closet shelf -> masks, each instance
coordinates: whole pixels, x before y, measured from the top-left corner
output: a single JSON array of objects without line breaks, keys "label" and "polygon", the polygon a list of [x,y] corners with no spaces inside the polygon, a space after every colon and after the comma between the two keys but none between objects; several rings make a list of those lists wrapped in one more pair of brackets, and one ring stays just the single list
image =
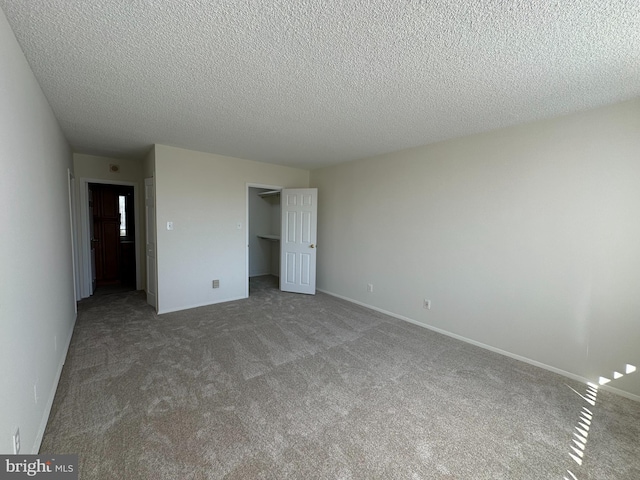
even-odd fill
[{"label": "closet shelf", "polygon": [[258,196],[263,197],[269,197],[278,196],[280,195],[280,191],[278,190],[274,190],[272,191],[267,191],[259,193],[258,192]]},{"label": "closet shelf", "polygon": [[257,237],[260,238],[269,240],[274,241],[278,241],[280,240],[280,236],[278,235],[272,235],[264,234],[266,235],[258,234]]}]

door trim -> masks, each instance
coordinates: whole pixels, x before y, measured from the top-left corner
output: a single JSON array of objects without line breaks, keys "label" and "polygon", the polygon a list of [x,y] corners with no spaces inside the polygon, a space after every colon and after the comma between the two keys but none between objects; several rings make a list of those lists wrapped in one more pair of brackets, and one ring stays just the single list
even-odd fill
[{"label": "door trim", "polygon": [[140,250],[141,241],[140,234],[139,182],[120,181],[88,178],[79,178],[80,186],[80,216],[81,222],[79,236],[80,256],[81,298],[86,298],[92,295],[92,290],[90,246],[91,232],[90,233],[89,204],[89,183],[111,185],[133,186],[134,192],[135,247],[136,257],[136,289],[141,291],[142,287],[141,269],[142,262]]},{"label": "door trim", "polygon": [[[149,177],[144,179],[144,210],[145,232],[144,247],[145,269],[145,290],[147,303],[151,305],[157,313],[158,311],[158,281],[157,242],[157,223],[156,208],[155,185],[154,177]],[[154,240],[154,248],[153,265],[155,274],[151,279],[149,273],[150,268],[149,255],[149,231],[153,230]],[[147,199],[147,187],[153,187],[153,206],[154,212],[152,229],[149,228],[149,211]],[[151,282],[155,293],[150,294],[153,296],[153,303],[149,302],[150,295],[149,291]]]},{"label": "door trim", "polygon": [[246,281],[245,286],[245,294],[244,298],[249,298],[249,198],[250,188],[255,188],[275,190],[281,190],[285,187],[275,185],[252,183],[246,183],[245,194],[245,277]]},{"label": "door trim", "polygon": [[77,205],[76,198],[75,177],[71,169],[68,169],[68,184],[69,198],[70,220],[71,246],[71,251],[74,291],[74,310],[77,315],[77,302],[81,299],[81,295],[78,254],[77,229]]}]

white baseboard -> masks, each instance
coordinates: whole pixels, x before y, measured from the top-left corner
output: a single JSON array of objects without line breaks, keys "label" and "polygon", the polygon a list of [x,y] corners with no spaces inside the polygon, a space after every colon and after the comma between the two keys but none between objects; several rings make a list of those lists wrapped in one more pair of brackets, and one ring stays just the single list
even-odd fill
[{"label": "white baseboard", "polygon": [[635,401],[640,402],[640,396],[619,389],[608,385],[604,385],[599,387],[600,389],[611,392],[618,395]]},{"label": "white baseboard", "polygon": [[67,356],[77,319],[77,313],[76,311],[74,321],[62,350],[55,378],[48,396],[40,425],[36,434],[34,444],[31,451],[33,455],[39,452],[51,411],[62,372]]},{"label": "white baseboard", "polygon": [[[407,322],[482,348],[523,362],[552,372],[582,383],[592,382],[596,384],[597,380],[591,380],[581,376],[535,360],[509,352],[442,329],[418,321],[356,300],[321,289],[316,289],[319,291],[364,307]],[[601,385],[599,388],[616,394],[635,401],[640,402],[640,396],[616,388],[608,385]]]}]

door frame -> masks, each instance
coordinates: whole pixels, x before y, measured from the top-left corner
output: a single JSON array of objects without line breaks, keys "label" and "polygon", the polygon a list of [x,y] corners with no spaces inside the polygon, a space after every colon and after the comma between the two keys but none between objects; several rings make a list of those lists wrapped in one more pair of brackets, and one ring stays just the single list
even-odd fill
[{"label": "door frame", "polygon": [[92,183],[108,185],[115,185],[132,186],[134,191],[135,250],[136,256],[136,289],[141,291],[142,287],[141,269],[142,261],[140,253],[140,229],[139,194],[139,186],[138,182],[121,181],[87,178],[80,178],[80,215],[81,219],[80,232],[80,254],[81,298],[87,298],[93,294],[91,286],[92,282],[91,273],[91,242],[89,202],[89,184]]},{"label": "door frame", "polygon": [[78,246],[77,235],[78,231],[77,224],[77,207],[75,181],[75,177],[71,169],[68,169],[68,184],[69,198],[70,220],[71,246],[71,251],[74,291],[74,310],[77,315],[77,303],[81,297],[81,292],[79,268],[78,253]]},{"label": "door frame", "polygon": [[246,281],[245,286],[245,294],[244,298],[249,298],[249,203],[250,205],[249,198],[250,188],[254,188],[276,190],[283,190],[284,186],[279,186],[266,184],[250,183],[246,183],[245,194],[245,244],[245,277]]},{"label": "door frame", "polygon": [[[156,312],[158,311],[158,282],[157,247],[157,219],[156,214],[155,181],[154,177],[149,177],[144,179],[144,213],[145,231],[144,248],[145,270],[145,290],[147,303],[153,307]],[[149,255],[149,213],[147,198],[147,186],[153,187],[153,206],[154,210],[152,231],[154,236],[154,249],[153,266],[156,274],[151,279],[149,273],[150,268]],[[149,301],[150,282],[153,282],[154,298],[154,302],[152,305]]]}]

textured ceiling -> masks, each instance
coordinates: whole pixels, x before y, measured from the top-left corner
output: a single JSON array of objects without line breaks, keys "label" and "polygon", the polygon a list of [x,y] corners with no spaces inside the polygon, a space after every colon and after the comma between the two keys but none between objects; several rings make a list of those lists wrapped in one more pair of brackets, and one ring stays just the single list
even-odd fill
[{"label": "textured ceiling", "polygon": [[269,162],[311,168],[369,156],[612,103],[640,96],[640,2],[636,0],[482,0],[436,1],[185,0],[0,0],[1,5],[71,145],[78,152],[120,157],[140,155],[156,143]]}]

